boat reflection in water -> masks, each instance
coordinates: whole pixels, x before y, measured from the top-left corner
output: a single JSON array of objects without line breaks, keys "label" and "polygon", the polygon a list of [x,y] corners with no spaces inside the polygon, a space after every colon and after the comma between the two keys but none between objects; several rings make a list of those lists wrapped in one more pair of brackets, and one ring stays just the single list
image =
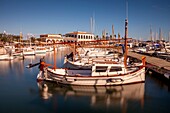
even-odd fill
[{"label": "boat reflection in water", "polygon": [[[135,110],[137,106],[141,109],[143,108],[144,100],[144,83],[140,83],[136,84],[119,86],[111,86],[107,87],[103,86],[104,87],[80,86],[71,86],[59,85],[55,83],[47,82],[39,82],[38,84],[39,90],[40,88],[41,97],[46,100],[48,99],[53,101],[57,99],[54,98],[59,98],[63,97],[64,98],[63,101],[68,104],[69,102],[75,105],[78,105],[84,103],[89,105],[86,105],[90,107],[90,108],[99,110],[100,109],[107,109],[114,111],[114,110],[119,108],[119,110],[123,113],[127,112],[128,107],[130,107],[129,110],[133,110],[133,108],[131,105],[132,104],[136,107],[134,108]],[[127,105],[129,105],[128,103],[130,102],[130,106]],[[80,108],[78,107],[77,109],[82,109]],[[59,99],[60,101],[63,99]],[[61,102],[57,102],[58,104]],[[63,102],[60,103],[63,104]],[[83,109],[87,109],[85,108],[84,108]]]}]

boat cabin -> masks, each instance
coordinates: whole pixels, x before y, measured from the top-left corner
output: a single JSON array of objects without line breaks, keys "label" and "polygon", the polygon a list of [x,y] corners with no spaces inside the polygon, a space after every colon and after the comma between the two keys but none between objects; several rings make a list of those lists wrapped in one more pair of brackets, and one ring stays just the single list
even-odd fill
[{"label": "boat cabin", "polygon": [[108,63],[104,63],[106,64],[100,63],[93,64],[92,69],[92,76],[105,76],[118,75],[127,73],[127,71],[124,65],[125,64],[120,64],[112,62]]}]

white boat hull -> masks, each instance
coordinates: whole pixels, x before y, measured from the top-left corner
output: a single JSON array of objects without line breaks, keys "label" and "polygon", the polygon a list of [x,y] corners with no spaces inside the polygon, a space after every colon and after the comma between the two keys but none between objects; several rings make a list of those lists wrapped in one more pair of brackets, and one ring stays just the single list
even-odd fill
[{"label": "white boat hull", "polygon": [[46,54],[46,49],[36,49],[35,52],[35,54]]},{"label": "white boat hull", "polygon": [[31,55],[35,55],[35,51],[33,49],[27,48],[23,50],[23,54],[24,56]]},{"label": "white boat hull", "polygon": [[[79,85],[96,86],[100,86],[117,85],[129,84],[143,82],[145,81],[145,67],[144,67],[139,70],[130,74],[121,75],[105,76],[81,76],[77,75],[73,76],[65,75],[62,73],[66,70],[62,69],[56,69],[55,71],[52,69],[48,68],[47,70],[47,74],[48,78],[52,79],[52,80],[57,82],[57,83],[69,85]],[[56,73],[57,71],[57,75]]]},{"label": "white boat hull", "polygon": [[16,57],[8,55],[4,54],[6,55],[0,55],[0,61],[3,60],[12,60]]}]

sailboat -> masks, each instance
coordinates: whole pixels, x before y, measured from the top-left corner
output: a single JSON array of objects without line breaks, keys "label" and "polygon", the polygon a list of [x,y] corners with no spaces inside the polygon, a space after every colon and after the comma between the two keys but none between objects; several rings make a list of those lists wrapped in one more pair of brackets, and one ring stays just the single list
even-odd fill
[{"label": "sailboat", "polygon": [[[40,78],[40,80],[45,79],[43,80],[48,80],[57,82],[59,84],[71,85],[90,86],[103,86],[120,85],[136,83],[143,82],[145,81],[145,57],[142,58],[142,62],[141,65],[131,67],[127,66],[127,26],[128,22],[126,18],[125,25],[125,45],[124,62],[120,63],[112,61],[107,62],[100,62],[93,64],[90,70],[79,69],[79,70],[70,69],[62,68],[56,68],[55,64],[53,65],[55,66],[51,68],[50,67],[46,68],[46,69],[43,74],[44,75],[43,77],[40,70],[40,72],[37,77],[38,81]],[[56,57],[54,57],[54,63],[55,63],[56,63]],[[54,56],[55,54],[55,47],[54,49]]]}]

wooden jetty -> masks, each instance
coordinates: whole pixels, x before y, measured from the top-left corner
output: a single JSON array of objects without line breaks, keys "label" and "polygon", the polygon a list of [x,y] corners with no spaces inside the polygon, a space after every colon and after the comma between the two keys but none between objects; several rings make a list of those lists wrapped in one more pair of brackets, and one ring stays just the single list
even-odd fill
[{"label": "wooden jetty", "polygon": [[[170,62],[167,61],[153,56],[146,55],[133,52],[129,51],[128,52],[128,56],[132,57],[133,58],[137,58],[135,59],[141,60],[141,59],[144,55],[146,58],[146,68],[150,70],[155,73],[157,73],[157,75],[161,75],[163,76],[158,76],[164,78],[165,78],[165,75],[163,74],[168,73],[170,76]],[[121,51],[117,49],[116,49],[113,50],[119,52]],[[170,77],[167,78],[167,76],[166,79],[168,79],[170,82]]]},{"label": "wooden jetty", "polygon": [[158,58],[154,57],[141,54],[140,54],[133,52],[128,52],[128,56],[135,57],[133,58],[141,59],[143,55],[144,56],[146,57],[146,61],[149,65],[150,63],[150,66],[156,66],[160,68],[163,68],[170,71],[170,62],[168,62],[165,60]]},{"label": "wooden jetty", "polygon": [[[146,55],[140,54],[134,52],[130,52],[129,50],[128,55],[129,56],[137,59],[141,59],[143,55],[144,56],[146,57],[146,66],[147,70],[149,70],[153,73],[158,73],[153,75],[159,75],[156,77],[162,78],[162,80],[166,82],[167,80],[169,84],[170,82],[170,62],[167,61],[162,59]],[[166,73],[166,77],[165,75]]]}]

